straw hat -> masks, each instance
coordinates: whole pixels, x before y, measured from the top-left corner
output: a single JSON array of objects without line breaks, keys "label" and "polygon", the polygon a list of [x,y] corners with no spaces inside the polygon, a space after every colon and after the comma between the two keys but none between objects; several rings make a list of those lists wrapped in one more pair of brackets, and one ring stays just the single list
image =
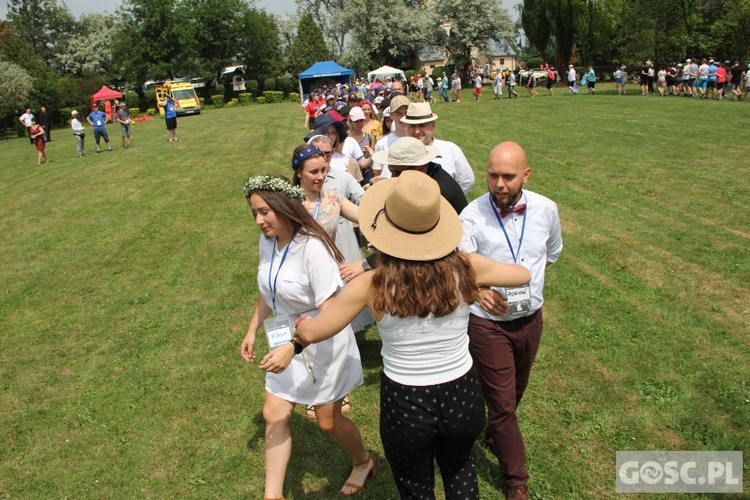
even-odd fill
[{"label": "straw hat", "polygon": [[413,103],[409,104],[406,115],[402,120],[402,123],[411,124],[423,124],[438,120],[438,116],[432,112],[430,104],[426,102],[422,103]]},{"label": "straw hat", "polygon": [[387,165],[400,166],[421,166],[425,165],[440,154],[439,150],[432,146],[425,146],[420,140],[413,137],[403,137],[395,141],[388,149],[375,152],[372,156],[374,162]]},{"label": "straw hat", "polygon": [[405,171],[398,177],[379,181],[370,187],[360,201],[359,210],[360,229],[369,242],[381,252],[403,260],[420,261],[430,261],[444,257],[456,249],[462,237],[462,226],[458,215],[447,200],[441,195],[438,183],[425,174],[417,171]]}]

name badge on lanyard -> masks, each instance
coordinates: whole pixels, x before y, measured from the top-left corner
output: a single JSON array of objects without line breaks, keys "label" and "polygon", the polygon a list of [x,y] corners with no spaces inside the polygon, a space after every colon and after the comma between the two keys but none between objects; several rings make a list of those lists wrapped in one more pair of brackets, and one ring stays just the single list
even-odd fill
[{"label": "name badge on lanyard", "polygon": [[[530,303],[531,299],[530,284],[527,284],[520,287],[508,288],[505,289],[506,301],[509,308],[508,314],[515,314],[519,313],[530,312]],[[518,245],[517,250],[514,249],[503,223],[500,214],[495,206],[491,195],[487,195],[494,213],[505,236],[508,247],[513,258],[514,263],[518,263],[526,227],[526,217],[528,209],[528,205],[524,194],[524,201],[527,205],[523,216],[522,229]]]},{"label": "name badge on lanyard", "polygon": [[264,320],[264,326],[270,351],[288,342],[293,338],[294,322],[290,316],[285,314],[281,315],[276,315],[277,280],[290,248],[292,241],[288,243],[282,257],[278,268],[272,282],[273,267],[274,257],[276,252],[277,238],[274,242],[269,270],[268,282],[271,293],[273,316]]}]

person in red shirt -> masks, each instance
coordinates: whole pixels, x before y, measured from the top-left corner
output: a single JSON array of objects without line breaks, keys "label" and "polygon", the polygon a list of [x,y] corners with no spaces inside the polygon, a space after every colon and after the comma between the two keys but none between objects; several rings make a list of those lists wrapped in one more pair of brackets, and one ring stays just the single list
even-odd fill
[{"label": "person in red shirt", "polygon": [[311,91],[309,101],[306,110],[308,114],[308,125],[311,131],[315,128],[315,120],[322,112],[322,110],[325,105],[325,101],[322,94],[316,91]]},{"label": "person in red shirt", "polygon": [[724,99],[725,95],[725,91],[728,74],[727,70],[729,64],[727,60],[725,63],[718,63],[718,67],[715,72],[716,78],[716,93],[714,98],[720,100]]}]

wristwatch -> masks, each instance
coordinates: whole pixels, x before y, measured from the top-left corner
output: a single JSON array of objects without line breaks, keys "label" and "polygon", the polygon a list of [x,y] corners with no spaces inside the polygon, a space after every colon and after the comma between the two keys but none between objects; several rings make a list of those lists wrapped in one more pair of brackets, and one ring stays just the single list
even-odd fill
[{"label": "wristwatch", "polygon": [[361,264],[364,271],[372,270],[371,269],[371,267],[369,263],[366,259],[363,259]]},{"label": "wristwatch", "polygon": [[289,340],[293,344],[294,348],[294,350],[295,356],[303,352],[304,346],[300,343],[294,339]]}]

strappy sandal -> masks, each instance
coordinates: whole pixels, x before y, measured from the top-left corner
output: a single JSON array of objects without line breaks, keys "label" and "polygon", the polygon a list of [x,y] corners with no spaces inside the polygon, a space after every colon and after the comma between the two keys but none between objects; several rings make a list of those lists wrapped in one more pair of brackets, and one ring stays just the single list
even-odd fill
[{"label": "strappy sandal", "polygon": [[315,420],[316,419],[315,406],[313,405],[308,405],[306,411],[306,417],[311,420]]},{"label": "strappy sandal", "polygon": [[368,462],[372,462],[372,467],[367,474],[364,481],[361,485],[355,484],[356,483],[345,482],[344,487],[348,487],[354,490],[350,493],[344,493],[342,490],[341,494],[345,496],[352,496],[358,494],[362,489],[365,485],[367,481],[371,476],[374,477],[376,476],[376,463],[369,452],[366,460],[362,462],[353,464],[356,468],[357,467],[367,464]]},{"label": "strappy sandal", "polygon": [[350,399],[348,395],[346,395],[343,399],[341,409],[341,413],[345,413],[349,412],[352,408],[351,400]]}]

